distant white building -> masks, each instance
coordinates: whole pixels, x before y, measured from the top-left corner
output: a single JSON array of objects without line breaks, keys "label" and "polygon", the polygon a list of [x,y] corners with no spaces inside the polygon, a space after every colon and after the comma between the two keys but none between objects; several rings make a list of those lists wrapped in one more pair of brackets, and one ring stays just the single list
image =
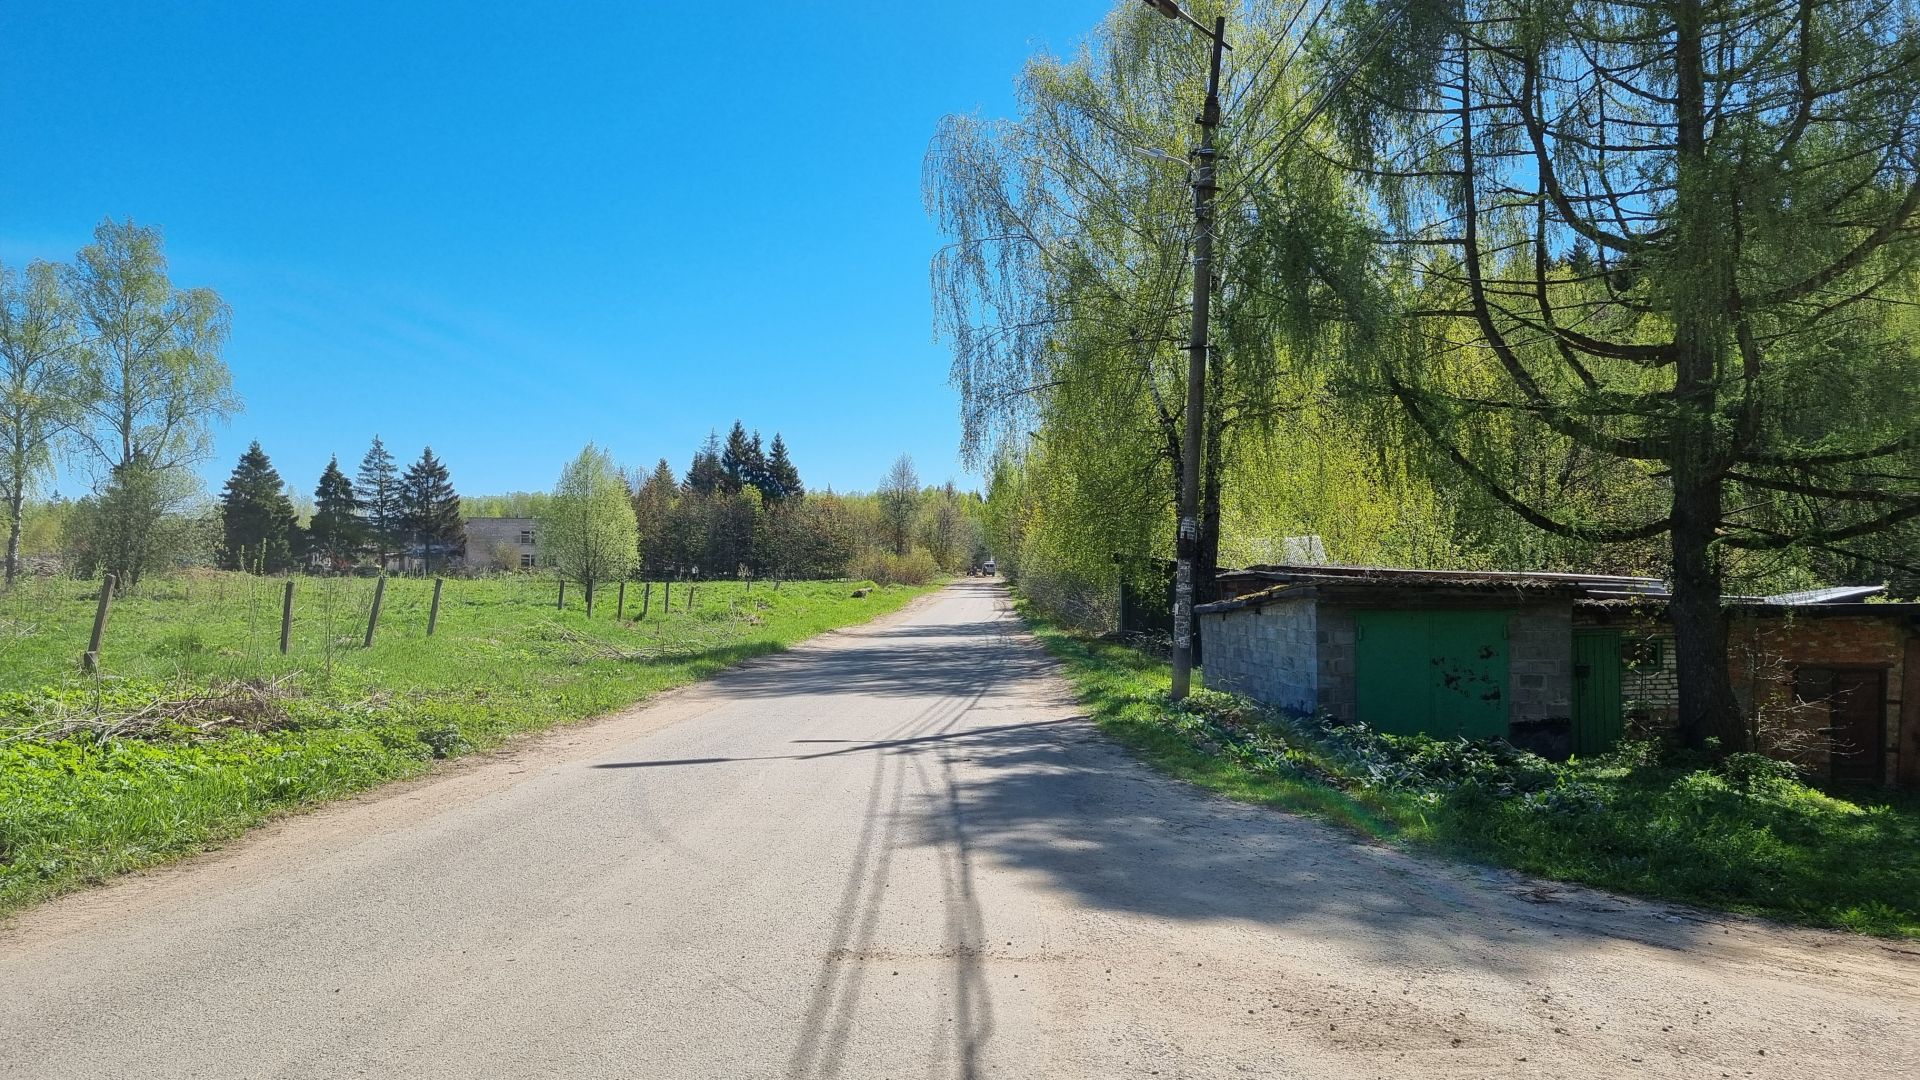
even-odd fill
[{"label": "distant white building", "polygon": [[468,519],[465,523],[465,565],[471,570],[532,570],[541,565],[537,544],[535,519],[528,517],[482,517]]}]

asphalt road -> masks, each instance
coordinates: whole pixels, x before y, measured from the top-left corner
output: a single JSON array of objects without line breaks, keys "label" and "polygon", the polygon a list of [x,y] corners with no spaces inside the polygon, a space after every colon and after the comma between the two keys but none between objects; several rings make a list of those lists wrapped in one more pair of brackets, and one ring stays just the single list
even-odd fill
[{"label": "asphalt road", "polygon": [[222,851],[43,906],[0,930],[0,1075],[27,1077],[1428,1077],[1912,1077],[1920,1074],[1920,949],[1712,916],[1405,856],[1285,815],[1231,804],[1158,776],[1092,731],[992,586],[970,581],[881,622],[824,638],[619,716],[553,733],[379,794],[280,822]]}]

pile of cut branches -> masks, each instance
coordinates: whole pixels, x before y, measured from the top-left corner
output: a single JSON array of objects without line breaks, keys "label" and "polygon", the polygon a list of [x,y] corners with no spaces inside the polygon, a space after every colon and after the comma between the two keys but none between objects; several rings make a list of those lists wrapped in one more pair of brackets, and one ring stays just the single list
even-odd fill
[{"label": "pile of cut branches", "polygon": [[133,706],[99,708],[53,699],[40,718],[0,736],[0,745],[18,741],[56,742],[84,735],[100,741],[125,738],[158,740],[209,737],[231,730],[271,731],[291,723],[285,704],[296,692],[293,687],[299,672],[290,672],[275,678],[238,680],[171,696],[158,696]]}]

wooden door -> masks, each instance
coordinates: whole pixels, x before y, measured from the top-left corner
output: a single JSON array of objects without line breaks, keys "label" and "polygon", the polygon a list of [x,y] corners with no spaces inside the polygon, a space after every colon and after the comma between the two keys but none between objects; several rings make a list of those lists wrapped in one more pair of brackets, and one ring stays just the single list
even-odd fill
[{"label": "wooden door", "polygon": [[1573,634],[1574,664],[1573,752],[1582,755],[1599,754],[1613,748],[1622,735],[1621,634],[1616,630],[1580,630]]},{"label": "wooden door", "polygon": [[1883,780],[1886,704],[1885,671],[1878,669],[1835,669],[1832,673],[1832,691],[1830,701],[1831,777],[1840,780]]}]

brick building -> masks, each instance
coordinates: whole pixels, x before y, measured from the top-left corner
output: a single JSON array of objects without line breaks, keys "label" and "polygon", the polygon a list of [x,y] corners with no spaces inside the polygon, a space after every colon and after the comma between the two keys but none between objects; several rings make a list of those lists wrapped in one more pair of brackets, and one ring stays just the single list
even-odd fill
[{"label": "brick building", "polygon": [[[1336,566],[1263,566],[1220,575],[1221,600],[1195,608],[1205,650],[1207,684],[1300,712],[1362,722],[1385,732],[1504,738],[1550,756],[1600,752],[1627,734],[1654,732],[1676,721],[1677,689],[1671,630],[1664,620],[1665,586],[1655,579],[1588,575],[1426,571]],[[1861,602],[1871,587],[1814,591],[1783,596],[1731,598],[1730,672],[1760,747],[1816,775],[1920,786],[1920,605]]]}]

